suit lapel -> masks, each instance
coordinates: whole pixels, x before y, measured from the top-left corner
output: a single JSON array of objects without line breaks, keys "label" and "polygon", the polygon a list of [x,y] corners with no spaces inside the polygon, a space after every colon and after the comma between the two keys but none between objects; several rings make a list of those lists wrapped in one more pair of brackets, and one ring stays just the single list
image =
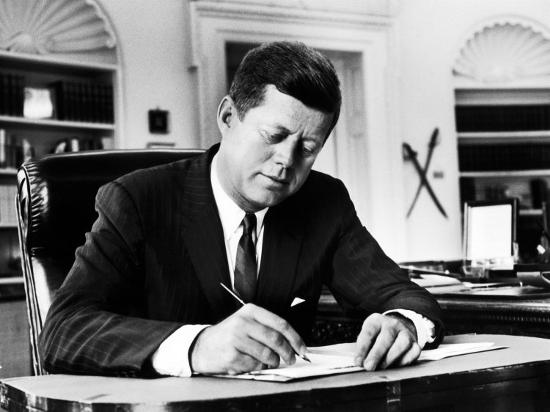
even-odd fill
[{"label": "suit lapel", "polygon": [[215,321],[225,318],[235,310],[237,306],[233,300],[220,286],[220,282],[230,286],[230,281],[222,227],[213,195],[210,180],[210,168],[211,160],[218,148],[213,148],[193,162],[181,188],[184,194],[183,207],[183,239],[190,256],[203,292],[209,304]]},{"label": "suit lapel", "polygon": [[255,303],[276,313],[285,313],[293,300],[292,291],[296,275],[296,270],[304,233],[304,220],[302,215],[297,213],[291,214],[285,211],[290,208],[284,206],[286,202],[282,204],[271,208],[266,215],[265,219],[263,247],[261,264],[258,283],[258,288]]}]

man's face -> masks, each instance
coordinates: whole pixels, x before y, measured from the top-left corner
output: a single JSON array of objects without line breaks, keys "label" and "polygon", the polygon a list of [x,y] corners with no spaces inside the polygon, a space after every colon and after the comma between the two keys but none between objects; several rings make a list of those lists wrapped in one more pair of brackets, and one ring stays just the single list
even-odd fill
[{"label": "man's face", "polygon": [[222,134],[222,139],[219,154],[218,173],[222,186],[237,204],[245,211],[256,211],[279,203],[299,189],[305,181],[317,156],[323,145],[332,121],[333,115],[306,106],[298,100],[280,92],[273,85],[267,85],[263,103],[257,107],[248,110],[243,119],[239,119],[236,109],[231,99],[227,97],[223,100],[218,111],[218,125]]}]

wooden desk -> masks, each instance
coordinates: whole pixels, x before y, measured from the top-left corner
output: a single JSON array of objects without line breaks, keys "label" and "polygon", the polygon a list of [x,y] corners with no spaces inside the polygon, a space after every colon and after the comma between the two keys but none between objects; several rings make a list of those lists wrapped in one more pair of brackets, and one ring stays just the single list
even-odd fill
[{"label": "wooden desk", "polygon": [[[491,290],[479,290],[474,293],[441,292],[431,291],[443,310],[443,318],[446,335],[466,333],[488,333],[543,337],[550,338],[550,290],[539,289],[519,287],[502,287]],[[315,344],[328,344],[340,341],[353,341],[361,329],[362,320],[346,317],[330,293],[326,293],[321,297],[313,340]],[[517,295],[519,290],[526,293]]]},{"label": "wooden desk", "polygon": [[444,312],[444,321],[447,334],[453,334],[473,332],[484,333],[495,333],[532,336],[550,338],[550,297],[546,298],[515,299],[505,296],[494,296],[490,297],[478,295],[474,296],[455,294],[436,295],[436,298]]},{"label": "wooden desk", "polygon": [[183,378],[164,378],[150,380],[85,376],[54,375],[3,379],[0,384],[0,402],[3,407],[12,410],[98,411],[123,410],[173,411],[240,410],[285,411],[290,410],[403,411],[441,410],[450,411],[494,411],[543,410],[550,402],[550,341],[538,338],[495,335],[463,335],[448,338],[448,342],[491,341],[509,348],[423,363],[408,367],[371,373],[359,372],[288,383],[257,382],[205,377]]},{"label": "wooden desk", "polygon": [[550,290],[528,286],[500,286],[498,287],[478,288],[466,292],[438,291],[436,287],[432,292],[443,309],[445,326],[448,334],[453,334],[470,332],[487,333],[494,333],[535,336],[550,338]]}]

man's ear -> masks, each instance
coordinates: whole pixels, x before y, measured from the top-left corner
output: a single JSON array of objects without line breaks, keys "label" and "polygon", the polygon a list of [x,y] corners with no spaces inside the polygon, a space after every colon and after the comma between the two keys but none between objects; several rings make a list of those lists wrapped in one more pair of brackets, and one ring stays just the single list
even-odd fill
[{"label": "man's ear", "polygon": [[218,107],[217,114],[217,122],[219,130],[223,137],[225,131],[231,127],[234,120],[237,115],[236,108],[233,101],[230,96],[226,95],[221,101]]}]

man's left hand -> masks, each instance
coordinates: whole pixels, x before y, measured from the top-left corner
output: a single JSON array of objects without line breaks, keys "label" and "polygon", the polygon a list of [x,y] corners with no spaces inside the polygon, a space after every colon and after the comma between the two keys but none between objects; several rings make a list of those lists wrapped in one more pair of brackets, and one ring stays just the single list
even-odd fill
[{"label": "man's left hand", "polygon": [[357,339],[357,352],[355,358],[355,365],[362,366],[368,371],[372,371],[376,369],[384,369],[390,366],[402,366],[407,365],[413,362],[419,357],[421,350],[417,342],[416,329],[411,321],[400,315],[392,313],[386,315],[375,313],[369,316],[364,322],[360,333]]}]

